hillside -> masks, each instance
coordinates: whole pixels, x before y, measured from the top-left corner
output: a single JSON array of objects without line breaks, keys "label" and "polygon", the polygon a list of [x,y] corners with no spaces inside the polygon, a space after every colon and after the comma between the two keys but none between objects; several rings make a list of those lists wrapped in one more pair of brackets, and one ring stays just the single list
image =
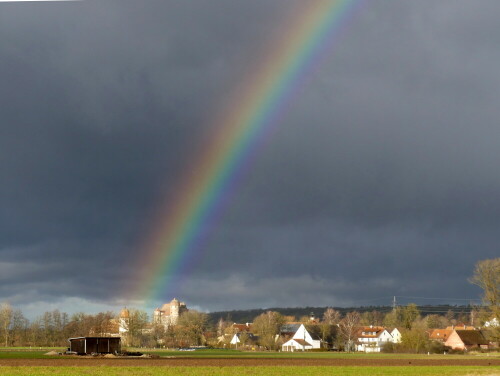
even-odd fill
[{"label": "hillside", "polygon": [[[293,316],[297,319],[304,316],[309,316],[312,312],[316,317],[321,318],[324,312],[328,307],[290,307],[286,308],[275,308],[239,310],[213,312],[209,313],[211,323],[216,323],[221,317],[225,320],[241,323],[252,322],[254,318],[263,313],[269,311],[275,311],[287,316]],[[422,315],[435,314],[443,315],[449,313],[455,316],[462,314],[468,314],[474,307],[470,306],[446,305],[425,305],[417,307]],[[343,315],[348,312],[357,311],[361,313],[369,311],[376,311],[386,313],[392,310],[392,306],[362,306],[360,307],[332,307]]]}]

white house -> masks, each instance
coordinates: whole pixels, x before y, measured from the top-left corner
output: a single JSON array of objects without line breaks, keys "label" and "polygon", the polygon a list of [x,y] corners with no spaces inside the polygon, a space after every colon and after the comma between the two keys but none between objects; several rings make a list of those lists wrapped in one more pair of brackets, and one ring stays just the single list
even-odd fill
[{"label": "white house", "polygon": [[496,327],[500,326],[500,324],[498,318],[494,317],[494,318],[484,323],[484,327],[488,328],[491,327]]},{"label": "white house", "polygon": [[258,336],[256,336],[252,333],[246,332],[239,332],[234,334],[234,335],[231,339],[230,344],[235,346],[237,349],[240,344],[241,344],[242,340],[242,336],[245,336],[245,343],[242,345],[247,345],[254,344],[258,341]]},{"label": "white house", "polygon": [[392,342],[395,343],[401,343],[402,339],[402,335],[398,328],[395,328],[389,331],[392,338]]},{"label": "white house", "polygon": [[389,332],[383,327],[377,326],[363,326],[358,329],[357,333],[356,350],[366,352],[380,352],[383,345],[389,342],[393,342],[393,338]]},{"label": "white house", "polygon": [[319,349],[321,346],[321,340],[318,338],[313,338],[302,323],[300,325],[294,335],[286,342],[282,346],[282,351],[302,351],[315,349]]}]

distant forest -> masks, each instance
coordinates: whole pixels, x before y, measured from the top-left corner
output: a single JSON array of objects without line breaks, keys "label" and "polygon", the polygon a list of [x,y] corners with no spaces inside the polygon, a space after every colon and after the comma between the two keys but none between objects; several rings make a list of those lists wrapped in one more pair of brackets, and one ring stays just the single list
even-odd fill
[{"label": "distant forest", "polygon": [[[213,312],[209,313],[209,320],[213,325],[221,318],[225,320],[240,323],[252,322],[254,318],[268,311],[274,311],[286,316],[295,316],[297,320],[304,316],[310,316],[312,313],[317,318],[321,319],[325,310],[330,307],[292,307],[290,308],[274,308],[258,309],[238,310]],[[475,307],[471,305],[420,305],[418,308],[422,316],[433,314],[445,315],[448,314],[454,318],[461,317],[469,314]],[[385,313],[392,311],[393,306],[363,306],[359,307],[332,307],[343,315],[349,312],[356,311],[360,313],[375,311]]]}]

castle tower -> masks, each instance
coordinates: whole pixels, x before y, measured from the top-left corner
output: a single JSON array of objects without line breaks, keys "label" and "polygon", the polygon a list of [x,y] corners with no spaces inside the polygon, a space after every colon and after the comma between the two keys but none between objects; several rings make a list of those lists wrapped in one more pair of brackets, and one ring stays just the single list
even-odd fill
[{"label": "castle tower", "polygon": [[179,314],[179,302],[175,297],[170,303],[170,314],[171,318],[170,320],[172,325],[176,325],[178,320]]},{"label": "castle tower", "polygon": [[153,318],[154,322],[163,324],[166,328],[173,325],[176,325],[180,316],[183,312],[188,311],[186,304],[174,298],[169,303],[165,303],[161,308],[157,308],[153,313]]},{"label": "castle tower", "polygon": [[120,335],[128,333],[129,330],[130,314],[129,310],[125,307],[121,310],[119,317],[119,331]]}]

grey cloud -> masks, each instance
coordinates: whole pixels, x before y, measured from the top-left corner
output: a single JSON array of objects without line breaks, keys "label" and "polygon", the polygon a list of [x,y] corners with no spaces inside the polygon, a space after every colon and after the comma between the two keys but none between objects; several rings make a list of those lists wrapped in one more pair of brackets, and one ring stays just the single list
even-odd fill
[{"label": "grey cloud", "polygon": [[[477,296],[478,290],[466,282],[476,260],[497,256],[499,198],[497,100],[499,94],[497,32],[498,2],[483,0],[481,6],[465,1],[383,1],[365,4],[354,17],[320,69],[314,73],[275,132],[259,150],[230,199],[229,206],[200,249],[194,249],[189,273],[177,281],[175,289],[191,304],[211,309],[288,305],[321,305],[348,304],[375,296],[406,294],[435,297],[437,285],[442,296]],[[296,1],[210,1],[137,1],[1,5],[0,88],[0,173],[3,179],[0,188],[0,268],[7,267],[10,272],[1,276],[0,300],[10,299],[28,307],[35,298],[48,305],[71,298],[109,304],[122,304],[126,289],[137,283],[135,265],[164,198],[175,198],[178,180],[213,130],[214,113],[227,106],[238,82],[264,60],[260,52],[275,34],[285,34],[292,26],[283,24]],[[96,284],[90,286],[76,270],[89,270]]]}]

